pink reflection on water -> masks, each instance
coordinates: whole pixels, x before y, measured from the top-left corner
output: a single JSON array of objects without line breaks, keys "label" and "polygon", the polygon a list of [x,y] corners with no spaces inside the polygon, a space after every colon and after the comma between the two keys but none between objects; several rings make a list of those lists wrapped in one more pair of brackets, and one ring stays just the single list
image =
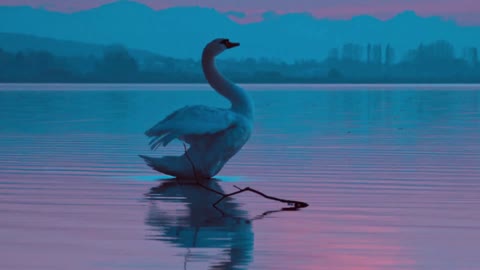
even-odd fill
[{"label": "pink reflection on water", "polygon": [[[311,205],[302,211],[274,213],[251,224],[253,255],[247,269],[477,269],[480,264],[478,257],[479,230],[480,152],[477,105],[466,103],[464,112],[458,108],[439,115],[420,114],[415,106],[413,116],[398,115],[398,119],[391,119],[390,103],[383,100],[385,111],[381,119],[376,119],[377,107],[371,116],[369,105],[342,118],[334,116],[342,112],[332,100],[330,119],[322,119],[322,110],[303,115],[303,109],[287,104],[279,104],[288,111],[279,121],[276,114],[260,114],[257,132],[243,150],[228,163],[221,174],[243,176],[236,183],[224,181],[220,186],[226,191],[235,191],[233,184],[241,187],[250,186],[274,196],[307,201]],[[208,204],[197,203],[204,197],[197,197],[193,207],[179,201],[186,194],[173,194],[164,201],[144,201],[144,194],[159,183],[149,180],[132,181],[133,176],[154,175],[136,155],[148,150],[144,137],[130,134],[108,134],[91,132],[58,136],[58,134],[6,134],[1,136],[2,150],[0,162],[0,269],[7,269],[163,269],[181,269],[189,254],[193,254],[187,269],[204,269],[213,264],[210,259],[223,256],[232,259],[235,255],[222,256],[224,249],[202,248],[187,249],[180,241],[196,239],[190,235],[177,236],[174,229],[183,228],[181,223],[204,224],[203,213],[215,214]],[[243,194],[233,199],[236,209],[255,216],[283,206],[251,194]],[[203,243],[222,237],[230,239],[242,229],[231,218],[224,227],[233,228],[229,231],[200,227]],[[153,208],[157,224],[145,224]],[[200,204],[203,208],[197,216],[184,209],[196,209]],[[438,92],[420,92],[419,96],[439,96]],[[428,102],[422,108],[429,112],[436,107]],[[193,233],[195,226],[188,226],[183,232]],[[147,239],[154,231],[161,237]],[[224,248],[234,255],[235,247]],[[373,97],[385,94],[375,91]],[[162,224],[167,218],[172,224]],[[164,150],[169,154],[176,150]],[[46,121],[41,126],[52,124]]]}]

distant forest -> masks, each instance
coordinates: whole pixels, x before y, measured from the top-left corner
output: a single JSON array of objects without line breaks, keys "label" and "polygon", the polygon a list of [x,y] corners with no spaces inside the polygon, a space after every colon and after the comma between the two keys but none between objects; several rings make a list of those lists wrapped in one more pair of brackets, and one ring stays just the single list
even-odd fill
[{"label": "distant forest", "polygon": [[[478,49],[474,47],[466,48],[459,55],[455,53],[455,49],[448,41],[439,41],[429,44],[421,44],[416,48],[411,50],[403,57],[396,59],[395,49],[388,45],[374,44],[361,45],[352,43],[331,49],[329,55],[324,61],[304,60],[288,63],[274,59],[221,59],[217,61],[219,67],[226,76],[238,83],[480,83],[480,68],[478,56]],[[106,48],[102,56],[59,56],[47,51],[21,51],[13,53],[0,49],[0,82],[88,83],[201,83],[205,82],[199,60],[187,59],[176,59],[152,54],[141,59],[133,57],[129,50],[120,45],[113,45]]]}]

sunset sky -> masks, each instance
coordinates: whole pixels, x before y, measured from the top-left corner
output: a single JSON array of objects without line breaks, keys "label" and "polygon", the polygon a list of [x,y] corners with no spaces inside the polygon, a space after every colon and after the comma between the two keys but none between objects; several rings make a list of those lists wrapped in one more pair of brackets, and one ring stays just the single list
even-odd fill
[{"label": "sunset sky", "polygon": [[[308,12],[318,17],[338,18],[347,19],[360,14],[367,14],[383,19],[389,18],[402,11],[411,10],[422,16],[441,16],[447,19],[453,19],[463,25],[480,25],[480,1],[476,0],[355,0],[273,0],[243,0],[239,1],[229,0],[136,0],[140,2],[146,4],[155,9],[161,9],[178,6],[194,6],[211,7],[223,12],[233,11],[245,13],[245,17],[240,20],[245,22],[258,20],[263,12],[274,11],[278,13],[301,12]],[[90,0],[86,1],[70,0],[0,0],[0,5],[18,6],[23,5],[46,8],[44,9],[66,12],[72,12],[97,7],[104,4],[114,2],[114,0]]]}]

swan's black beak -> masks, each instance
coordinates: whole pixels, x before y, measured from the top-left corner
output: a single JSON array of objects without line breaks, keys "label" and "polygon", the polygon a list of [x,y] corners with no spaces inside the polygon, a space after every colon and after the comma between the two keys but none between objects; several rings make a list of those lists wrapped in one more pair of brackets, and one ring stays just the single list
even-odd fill
[{"label": "swan's black beak", "polygon": [[226,39],[225,44],[227,48],[228,49],[236,47],[240,45],[240,43],[236,42],[230,42],[228,39],[227,41]]}]

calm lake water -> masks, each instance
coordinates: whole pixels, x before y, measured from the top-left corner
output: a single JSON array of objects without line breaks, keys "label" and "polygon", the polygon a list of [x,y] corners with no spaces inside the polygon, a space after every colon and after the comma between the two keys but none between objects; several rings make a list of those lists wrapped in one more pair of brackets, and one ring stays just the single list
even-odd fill
[{"label": "calm lake water", "polygon": [[138,85],[0,85],[0,269],[82,269],[297,269],[354,270],[393,269],[480,270],[480,86],[398,86],[246,85],[256,102],[256,121],[254,134],[243,150],[227,164],[210,187],[232,193],[236,186],[254,188],[273,196],[308,202],[310,207],[296,211],[271,212],[286,206],[252,194],[241,194],[221,204],[224,215],[210,205],[218,196],[193,185],[179,185],[147,167],[137,154],[159,155],[183,153],[180,142],[152,153],[143,132],[172,111],[188,104],[227,106],[226,101],[205,86],[173,85],[142,86]]}]

